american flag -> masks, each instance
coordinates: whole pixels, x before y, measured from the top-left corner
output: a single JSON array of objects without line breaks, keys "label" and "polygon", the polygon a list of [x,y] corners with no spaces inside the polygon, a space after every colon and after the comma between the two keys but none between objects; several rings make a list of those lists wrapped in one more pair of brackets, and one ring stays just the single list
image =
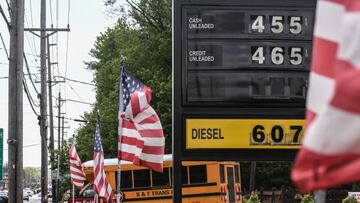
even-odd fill
[{"label": "american flag", "polygon": [[297,157],[292,173],[292,179],[302,192],[308,192],[328,188],[336,185],[360,181],[360,59],[360,0],[319,0],[317,5],[316,22],[314,33],[314,44],[312,64],[312,71],[310,75],[310,85],[307,103],[307,130],[303,142],[303,147]]},{"label": "american flag", "polygon": [[147,167],[159,172],[163,172],[163,160],[165,144],[165,140],[161,124],[159,118],[154,110],[150,105],[151,95],[151,89],[142,83],[122,67],[121,72],[121,80],[119,104],[119,131],[118,158],[121,160],[125,160],[133,162],[136,165]]},{"label": "american flag", "polygon": [[106,175],[104,169],[104,156],[103,149],[101,141],[99,123],[99,119],[97,119],[95,136],[94,139],[94,153],[93,151],[94,166],[93,170],[94,176],[94,192],[100,197],[101,197],[105,198],[107,202],[111,202],[112,194],[112,189],[109,183],[106,178]]},{"label": "american flag", "polygon": [[75,144],[73,143],[69,151],[70,167],[71,182],[77,187],[79,188],[83,188],[84,184],[84,182],[86,179],[85,173],[83,172],[82,167],[82,163],[79,157],[75,147]]}]

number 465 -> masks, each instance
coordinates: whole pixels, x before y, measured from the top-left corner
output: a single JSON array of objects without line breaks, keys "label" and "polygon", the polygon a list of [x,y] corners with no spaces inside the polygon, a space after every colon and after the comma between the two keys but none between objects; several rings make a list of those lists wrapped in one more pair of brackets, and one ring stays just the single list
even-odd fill
[{"label": "number 465", "polygon": [[[279,65],[283,64],[284,62],[285,51],[283,47],[273,47],[270,52],[271,62],[272,64]],[[302,48],[298,47],[292,47],[288,49],[290,49],[290,53],[289,60],[291,65],[298,65],[302,64],[303,59]],[[252,55],[252,61],[257,64],[264,64],[265,60],[265,55],[264,51],[265,47],[252,47],[252,51],[253,49],[254,51]]]}]

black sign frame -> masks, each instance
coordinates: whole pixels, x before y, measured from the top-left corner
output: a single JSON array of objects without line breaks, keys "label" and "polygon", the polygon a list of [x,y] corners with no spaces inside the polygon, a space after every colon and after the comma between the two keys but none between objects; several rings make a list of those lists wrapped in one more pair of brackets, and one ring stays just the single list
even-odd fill
[{"label": "black sign frame", "polygon": [[[194,149],[190,150],[185,148],[186,143],[185,134],[185,118],[260,118],[279,119],[283,118],[304,119],[305,106],[304,102],[283,103],[277,106],[265,101],[258,102],[245,102],[238,104],[231,102],[225,102],[221,105],[215,102],[188,102],[185,98],[187,93],[186,74],[184,60],[187,56],[186,50],[188,39],[192,40],[197,39],[205,39],[210,36],[195,37],[194,35],[188,36],[184,33],[184,22],[185,8],[191,8],[208,7],[222,9],[230,7],[257,9],[257,7],[262,9],[281,8],[286,8],[291,7],[299,10],[304,9],[304,10],[314,12],[316,5],[316,0],[310,0],[299,1],[291,0],[213,0],[209,2],[208,0],[174,0],[173,3],[173,138],[173,162],[174,166],[173,185],[173,198],[174,202],[180,203],[182,198],[181,183],[181,161],[217,161],[221,160],[234,161],[289,161],[293,160],[296,154],[297,150],[291,149],[278,149],[274,150],[268,149]],[[259,39],[266,39],[266,36],[262,37],[260,35]],[[236,68],[230,71],[240,70],[242,68]],[[284,37],[284,39],[292,39],[289,37]],[[281,41],[282,39],[270,39]],[[213,40],[218,40],[218,36]],[[305,73],[310,70],[304,70]]]}]

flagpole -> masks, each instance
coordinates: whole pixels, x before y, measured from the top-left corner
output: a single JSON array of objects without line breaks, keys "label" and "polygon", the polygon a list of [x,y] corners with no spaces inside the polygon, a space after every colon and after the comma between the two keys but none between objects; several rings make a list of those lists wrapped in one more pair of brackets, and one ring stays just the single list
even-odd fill
[{"label": "flagpole", "polygon": [[72,186],[72,203],[75,203],[75,187],[73,183]]},{"label": "flagpole", "polygon": [[[75,186],[76,185],[72,184],[72,203],[75,203]],[[73,133],[73,137],[72,144],[75,144],[75,136]]]},{"label": "flagpole", "polygon": [[[123,67],[124,69],[125,58],[122,56],[121,55],[120,62],[120,71],[119,76],[120,74],[119,83],[119,113],[118,117],[119,121],[118,132],[118,152],[121,151],[121,145],[120,140],[121,142],[122,128],[122,122],[121,114],[123,111],[123,104],[122,77]],[[121,183],[121,161],[118,157],[117,182],[117,203],[120,203]]]}]

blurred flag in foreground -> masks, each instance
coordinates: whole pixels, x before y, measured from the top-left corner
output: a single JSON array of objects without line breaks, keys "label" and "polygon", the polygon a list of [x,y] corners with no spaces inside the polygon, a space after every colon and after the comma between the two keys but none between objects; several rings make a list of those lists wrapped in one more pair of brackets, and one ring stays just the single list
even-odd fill
[{"label": "blurred flag in foreground", "polygon": [[307,105],[307,131],[303,141],[303,147],[298,154],[292,173],[292,178],[294,182],[302,192],[308,192],[320,189],[325,189],[336,185],[359,181],[360,177],[360,0],[319,0],[317,5],[316,22],[314,33],[314,46]]},{"label": "blurred flag in foreground", "polygon": [[165,144],[165,140],[162,127],[159,118],[154,110],[150,105],[151,95],[151,89],[145,85],[128,72],[122,64],[121,73],[119,101],[119,119],[118,158],[121,160],[125,160],[133,162],[134,164],[147,167],[158,172],[163,172],[163,160]]},{"label": "blurred flag in foreground", "polygon": [[99,118],[97,118],[96,129],[95,135],[94,138],[94,150],[93,154],[94,166],[93,170],[94,178],[94,191],[98,196],[103,198],[106,199],[106,202],[111,202],[112,194],[112,189],[109,183],[106,178],[106,175],[104,169],[104,156],[102,144],[100,135]]},{"label": "blurred flag in foreground", "polygon": [[79,157],[75,147],[75,143],[73,143],[69,150],[70,168],[71,181],[75,186],[79,188],[83,188],[84,184],[84,182],[86,179],[85,173],[83,172],[82,167],[82,163]]}]

